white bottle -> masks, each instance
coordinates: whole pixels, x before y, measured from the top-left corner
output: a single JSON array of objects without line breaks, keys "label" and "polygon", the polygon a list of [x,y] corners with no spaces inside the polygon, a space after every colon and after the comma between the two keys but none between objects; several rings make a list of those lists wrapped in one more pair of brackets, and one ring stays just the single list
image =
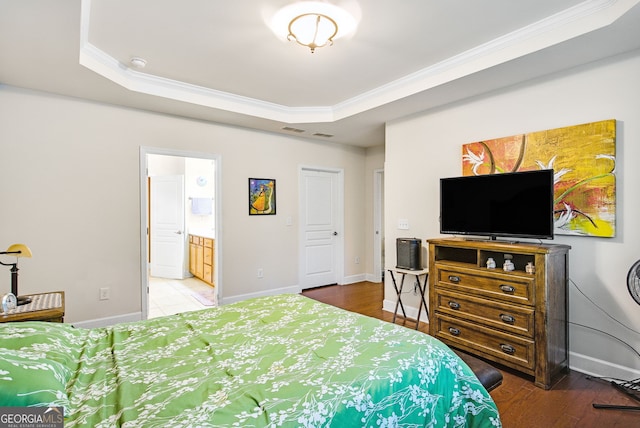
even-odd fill
[{"label": "white bottle", "polygon": [[506,271],[513,271],[515,267],[511,260],[505,260],[503,267],[503,270]]},{"label": "white bottle", "polygon": [[528,263],[525,268],[525,271],[529,274],[534,274],[535,272],[535,265],[533,265],[533,262],[528,262]]},{"label": "white bottle", "polygon": [[486,264],[488,269],[495,269],[496,267],[496,263],[494,259],[492,258],[488,258]]}]

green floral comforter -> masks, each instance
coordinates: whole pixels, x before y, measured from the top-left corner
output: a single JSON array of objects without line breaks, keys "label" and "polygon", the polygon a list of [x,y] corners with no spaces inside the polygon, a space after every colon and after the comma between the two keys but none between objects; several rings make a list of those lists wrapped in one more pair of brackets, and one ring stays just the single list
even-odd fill
[{"label": "green floral comforter", "polygon": [[501,425],[495,404],[469,368],[442,343],[426,334],[326,305],[299,295],[288,294],[249,300],[217,308],[97,329],[74,329],[71,325],[33,322],[0,324],[0,405],[56,405],[65,407],[65,427],[387,427],[492,427]]}]

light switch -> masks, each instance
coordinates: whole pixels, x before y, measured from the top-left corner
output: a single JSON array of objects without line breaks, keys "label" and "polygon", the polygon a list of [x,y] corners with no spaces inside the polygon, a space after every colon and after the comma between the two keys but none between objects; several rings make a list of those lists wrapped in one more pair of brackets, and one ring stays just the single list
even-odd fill
[{"label": "light switch", "polygon": [[408,230],[409,228],[409,224],[408,219],[399,219],[398,222],[398,229],[404,230]]}]

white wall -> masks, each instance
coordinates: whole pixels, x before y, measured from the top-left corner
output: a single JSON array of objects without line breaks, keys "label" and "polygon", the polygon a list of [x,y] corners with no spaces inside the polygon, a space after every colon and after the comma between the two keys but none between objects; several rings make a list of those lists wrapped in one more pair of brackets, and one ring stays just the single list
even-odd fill
[{"label": "white wall", "polygon": [[[439,236],[438,178],[461,175],[461,145],[470,142],[609,119],[617,119],[617,232],[614,238],[556,236],[555,242],[571,245],[570,258],[570,315],[570,365],[577,370],[605,375],[627,377],[640,374],[640,355],[606,334],[622,339],[638,352],[640,344],[640,308],[630,297],[626,287],[626,276],[631,264],[640,258],[640,169],[637,165],[640,152],[640,51],[538,80],[391,123],[387,128],[385,168],[386,265],[391,268],[395,262],[395,239],[401,235],[417,236],[424,240]],[[619,322],[614,322],[577,291],[575,284],[591,299]],[[409,219],[411,230],[401,232],[396,228],[399,217]],[[386,304],[396,299],[388,280],[385,289]],[[581,324],[606,332],[601,333],[576,325]],[[635,333],[622,326],[634,327]]]},{"label": "white wall", "polygon": [[[0,86],[0,202],[0,246],[20,241],[30,246],[34,258],[20,260],[20,290],[22,294],[58,290],[66,291],[66,321],[74,322],[141,313],[140,232],[139,155],[140,146],[219,154],[222,179],[222,229],[216,233],[224,245],[221,257],[223,300],[265,293],[275,289],[298,286],[297,252],[298,166],[303,165],[343,168],[345,172],[345,277],[365,276],[364,264],[355,265],[354,258],[365,254],[364,220],[371,212],[365,205],[365,180],[371,179],[365,172],[366,154],[364,149],[335,145],[82,101],[4,86]],[[277,179],[277,216],[249,216],[247,208],[247,180],[251,176]],[[100,287],[111,287],[111,299],[103,302],[98,299]],[[0,275],[0,291],[9,291],[9,271]],[[264,268],[264,279],[255,278],[257,267]],[[285,226],[286,216],[294,218],[294,226]]]}]

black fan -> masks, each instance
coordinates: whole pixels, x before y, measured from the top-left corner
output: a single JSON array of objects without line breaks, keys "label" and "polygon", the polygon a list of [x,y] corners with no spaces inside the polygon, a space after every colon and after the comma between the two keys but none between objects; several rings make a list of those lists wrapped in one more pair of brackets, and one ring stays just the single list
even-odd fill
[{"label": "black fan", "polygon": [[627,278],[627,282],[628,290],[632,297],[636,302],[636,303],[640,304],[640,259],[631,266]]}]

